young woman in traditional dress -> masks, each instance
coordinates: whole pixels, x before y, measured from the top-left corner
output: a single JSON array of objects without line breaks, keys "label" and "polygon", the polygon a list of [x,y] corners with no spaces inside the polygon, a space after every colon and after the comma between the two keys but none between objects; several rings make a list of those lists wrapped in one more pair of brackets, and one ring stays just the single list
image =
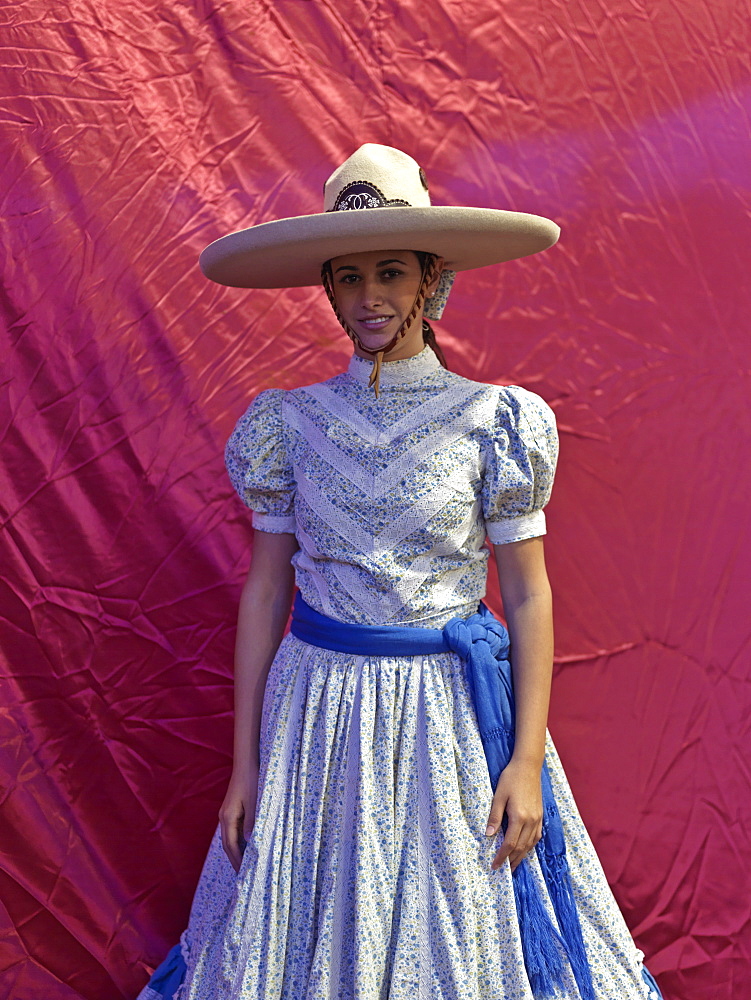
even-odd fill
[{"label": "young woman in traditional dress", "polygon": [[[250,573],[241,597],[235,663],[236,708],[234,768],[184,936],[141,994],[142,1000],[538,1000],[643,1000],[660,997],[613,898],[546,730],[553,650],[551,596],[543,555],[544,507],[550,495],[558,449],[554,415],[543,399],[525,389],[473,382],[447,370],[427,318],[439,318],[455,273],[543,251],[558,240],[558,227],[547,219],[511,211],[431,206],[424,172],[410,156],[391,148],[367,143],[348,159],[325,183],[324,213],[272,222],[221,238],[204,251],[200,263],[209,279],[241,288],[323,284],[336,315],[355,346],[348,370],[314,386],[261,392],[240,419],[226,449],[227,468],[234,487],[253,514],[255,533]],[[508,632],[483,605],[488,561],[487,540],[494,550]],[[291,635],[284,636],[296,584]]]}]

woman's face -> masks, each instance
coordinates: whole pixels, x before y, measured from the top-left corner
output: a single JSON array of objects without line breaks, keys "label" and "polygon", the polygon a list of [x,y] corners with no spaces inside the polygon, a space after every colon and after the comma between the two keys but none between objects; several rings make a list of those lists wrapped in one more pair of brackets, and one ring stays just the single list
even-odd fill
[{"label": "woman's face", "polygon": [[[422,271],[419,259],[413,251],[405,250],[370,251],[340,256],[331,260],[332,284],[336,301],[342,317],[368,351],[376,352],[389,343],[401,327],[412,308],[422,280]],[[415,355],[423,349],[421,309],[406,334],[385,357],[389,360],[397,360]],[[426,292],[430,295],[437,286],[439,278],[438,274]],[[356,343],[355,354],[367,357],[359,348]]]}]

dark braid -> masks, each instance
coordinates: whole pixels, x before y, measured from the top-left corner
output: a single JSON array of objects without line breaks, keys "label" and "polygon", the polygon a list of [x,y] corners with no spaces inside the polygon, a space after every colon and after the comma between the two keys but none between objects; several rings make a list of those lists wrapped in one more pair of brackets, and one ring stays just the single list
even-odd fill
[{"label": "dark braid", "polygon": [[[431,348],[442,366],[448,370],[448,366],[443,352],[437,341],[435,333],[429,322],[423,318],[422,327],[423,340],[425,344]],[[435,256],[423,251],[414,251],[421,264],[424,274],[429,260],[435,261]]]},{"label": "dark braid", "polygon": [[423,339],[424,343],[431,348],[442,366],[448,370],[448,366],[443,352],[437,341],[435,333],[427,320],[423,319],[422,327]]}]

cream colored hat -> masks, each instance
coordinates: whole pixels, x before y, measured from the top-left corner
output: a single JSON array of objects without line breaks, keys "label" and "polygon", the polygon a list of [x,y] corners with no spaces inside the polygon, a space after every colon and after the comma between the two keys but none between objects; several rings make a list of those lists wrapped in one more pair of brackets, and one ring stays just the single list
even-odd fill
[{"label": "cream colored hat", "polygon": [[553,221],[536,215],[493,209],[431,205],[425,174],[414,159],[398,149],[368,142],[351,155],[325,182],[323,212],[267,222],[225,236],[208,245],[201,254],[199,264],[206,277],[220,284],[246,288],[268,288],[315,285],[321,282],[321,267],[324,262],[339,255],[372,250],[407,249],[429,252],[444,258],[446,270],[461,271],[515,259],[547,249],[557,241],[560,229]]}]

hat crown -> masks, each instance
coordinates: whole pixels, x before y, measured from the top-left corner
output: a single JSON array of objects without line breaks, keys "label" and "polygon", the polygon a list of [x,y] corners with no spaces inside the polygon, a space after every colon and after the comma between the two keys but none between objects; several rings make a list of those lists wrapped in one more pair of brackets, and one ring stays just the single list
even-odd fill
[{"label": "hat crown", "polygon": [[353,153],[327,180],[324,187],[324,212],[381,208],[397,206],[425,207],[431,205],[424,173],[417,162],[407,154],[395,148],[373,143],[366,143]]}]

